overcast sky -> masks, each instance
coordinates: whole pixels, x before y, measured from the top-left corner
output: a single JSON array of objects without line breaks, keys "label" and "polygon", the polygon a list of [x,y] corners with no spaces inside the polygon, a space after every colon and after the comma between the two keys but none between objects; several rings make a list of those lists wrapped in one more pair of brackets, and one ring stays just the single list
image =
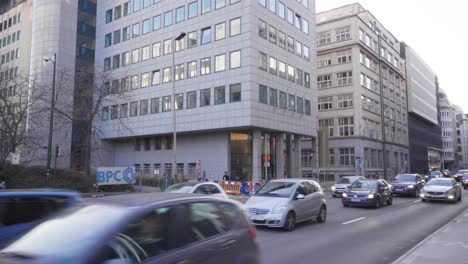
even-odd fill
[{"label": "overcast sky", "polygon": [[[358,2],[368,10],[400,41],[404,41],[409,45],[419,54],[438,76],[440,85],[447,93],[450,100],[468,112],[468,82],[465,82],[468,78],[468,0],[463,0],[362,0]],[[345,5],[357,2],[356,0],[316,0],[317,13]]]}]

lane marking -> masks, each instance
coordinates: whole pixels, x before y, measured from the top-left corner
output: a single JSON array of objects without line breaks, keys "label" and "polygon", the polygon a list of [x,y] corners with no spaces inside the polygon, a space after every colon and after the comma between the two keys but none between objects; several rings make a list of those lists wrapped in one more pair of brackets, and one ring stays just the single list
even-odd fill
[{"label": "lane marking", "polygon": [[345,225],[357,222],[368,218],[366,217],[362,217],[352,220],[342,223],[344,225]]},{"label": "lane marking", "polygon": [[421,202],[421,199],[417,200],[412,203],[416,203]]}]

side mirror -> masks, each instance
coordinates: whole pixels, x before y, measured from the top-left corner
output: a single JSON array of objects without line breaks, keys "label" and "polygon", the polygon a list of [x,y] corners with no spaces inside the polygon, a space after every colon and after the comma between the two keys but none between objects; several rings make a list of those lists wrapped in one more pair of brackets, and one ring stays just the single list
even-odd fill
[{"label": "side mirror", "polygon": [[297,200],[300,200],[305,198],[306,197],[302,194],[298,194],[296,197]]}]

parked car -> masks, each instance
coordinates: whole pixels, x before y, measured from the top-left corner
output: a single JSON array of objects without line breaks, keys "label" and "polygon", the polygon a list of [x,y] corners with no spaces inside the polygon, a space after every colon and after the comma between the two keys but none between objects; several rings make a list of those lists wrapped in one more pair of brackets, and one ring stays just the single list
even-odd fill
[{"label": "parked car", "polygon": [[42,223],[0,251],[0,258],[2,263],[111,263],[185,263],[189,264],[202,263],[214,264],[223,263],[243,263],[254,264],[259,263],[258,247],[255,240],[256,230],[249,222],[240,203],[231,200],[209,196],[169,193],[141,193],[106,197],[88,201],[63,211],[47,221]]},{"label": "parked car", "polygon": [[468,173],[468,170],[464,169],[462,170],[458,170],[455,176],[454,177],[457,181],[462,182],[464,174]]},{"label": "parked car", "polygon": [[464,174],[463,175],[460,180],[462,185],[464,189],[468,189],[468,172]]},{"label": "parked car", "polygon": [[301,179],[282,179],[270,181],[266,184],[253,196],[248,199],[244,206],[250,218],[255,225],[279,228],[282,228],[287,231],[293,231],[297,223],[313,219],[320,223],[326,222],[327,213],[327,203],[322,188],[316,181]]},{"label": "parked car", "polygon": [[362,176],[344,176],[337,180],[334,186],[331,187],[333,197],[341,197],[343,192],[345,192],[348,187],[357,180],[361,180],[366,178]]},{"label": "parked car", "polygon": [[445,201],[457,202],[462,200],[462,194],[461,185],[452,178],[436,178],[438,179],[433,179],[428,182],[422,190],[420,196],[422,201],[425,202],[434,200]]},{"label": "parked car", "polygon": [[417,198],[419,195],[422,188],[424,187],[425,183],[421,175],[417,174],[400,174],[395,177],[395,180],[391,183],[392,187],[392,190],[393,194],[411,195]]},{"label": "parked car", "polygon": [[342,202],[344,207],[349,207],[350,205],[367,206],[371,206],[377,208],[381,207],[382,204],[392,205],[393,199],[392,194],[392,190],[390,186],[386,181],[382,180],[357,180],[343,193]]},{"label": "parked car", "polygon": [[216,183],[212,182],[205,182],[191,181],[187,181],[189,182],[180,183],[169,186],[164,192],[183,193],[195,193],[199,194],[212,195],[218,197],[228,198],[228,196],[221,186]]},{"label": "parked car", "polygon": [[7,190],[0,192],[0,248],[4,247],[9,241],[17,237],[31,229],[49,215],[77,203],[81,200],[79,193],[73,191],[63,190],[47,190]]},{"label": "parked car", "polygon": [[438,178],[442,177],[442,173],[439,171],[432,171],[427,175],[425,177],[425,181],[427,182],[434,178]]}]

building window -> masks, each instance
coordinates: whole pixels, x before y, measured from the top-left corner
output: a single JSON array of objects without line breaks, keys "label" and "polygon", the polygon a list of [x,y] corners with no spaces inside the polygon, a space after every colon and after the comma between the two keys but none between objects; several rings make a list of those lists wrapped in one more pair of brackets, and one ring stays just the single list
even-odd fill
[{"label": "building window", "polygon": [[351,85],[352,83],[352,72],[340,72],[342,73],[337,73],[338,85],[340,86]]},{"label": "building window", "polygon": [[149,73],[145,73],[141,74],[141,88],[144,88],[149,86]]},{"label": "building window", "polygon": [[193,62],[188,62],[187,65],[187,74],[188,78],[192,78],[197,76],[197,61],[191,61]]},{"label": "building window", "polygon": [[209,106],[211,103],[211,89],[205,89],[200,91],[200,107]]},{"label": "building window", "polygon": [[340,165],[343,166],[355,166],[355,161],[354,148],[341,148],[339,149],[340,153]]},{"label": "building window", "polygon": [[152,98],[151,101],[151,114],[159,113],[160,102],[159,101],[159,97],[155,98]]},{"label": "building window", "polygon": [[241,20],[240,18],[237,18],[230,20],[230,36],[232,37],[240,34],[241,32],[241,23],[240,25]]},{"label": "building window", "polygon": [[261,20],[259,20],[259,29],[258,27],[259,32],[258,33],[261,38],[267,39],[267,26],[266,22],[265,22]]},{"label": "building window", "polygon": [[115,69],[116,69],[120,67],[120,54],[115,55],[113,56],[112,65],[113,63],[112,68]]},{"label": "building window", "polygon": [[148,60],[150,57],[150,46],[146,46],[142,48],[142,61]]},{"label": "building window", "polygon": [[348,63],[352,61],[352,50],[347,50],[343,51],[337,52],[337,63],[340,64],[344,63]]},{"label": "building window", "polygon": [[140,115],[147,115],[148,113],[148,100],[141,100],[140,103]]},{"label": "building window", "polygon": [[160,70],[156,70],[152,72],[152,78],[151,83],[153,86],[156,85],[160,84],[161,80],[161,75]]},{"label": "building window", "polygon": [[215,56],[215,72],[220,72],[225,70],[226,66],[226,58],[225,54],[223,54]]},{"label": "building window", "polygon": [[288,64],[287,66],[288,76],[288,80],[292,82],[295,82],[295,68],[292,66]]},{"label": "building window", "polygon": [[318,88],[327,88],[332,86],[331,75],[321,75],[323,76],[318,76],[317,80]]},{"label": "building window", "polygon": [[149,33],[151,29],[151,20],[149,19],[142,21],[142,33],[143,35]]},{"label": "building window", "polygon": [[306,34],[308,35],[309,33],[309,24],[308,20],[304,19],[302,19],[302,31]]},{"label": "building window", "polygon": [[188,92],[186,97],[187,103],[187,109],[196,108],[197,96],[196,90],[192,92]]},{"label": "building window", "polygon": [[141,0],[133,0],[133,12],[136,12],[140,10],[141,8]]},{"label": "building window", "polygon": [[161,29],[161,15],[159,15],[154,17],[153,18],[153,31],[157,31],[157,30]]},{"label": "building window", "polygon": [[268,104],[268,88],[264,85],[260,84],[259,87],[259,102],[264,104]]},{"label": "building window", "polygon": [[[104,71],[109,71],[111,68],[111,58],[109,57],[107,58],[105,58],[104,61]],[[9,53],[8,54],[9,56]]]},{"label": "building window", "polygon": [[235,85],[230,85],[230,102],[237,102],[241,101],[241,85],[239,84],[233,84]]},{"label": "building window", "polygon": [[241,67],[241,52],[240,50],[238,51],[234,51],[230,53],[230,69],[235,69]]},{"label": "building window", "polygon": [[335,154],[334,149],[329,149],[329,166],[334,166],[335,164]]},{"label": "building window", "polygon": [[278,31],[278,44],[281,48],[286,49],[286,37],[285,33],[284,33],[280,31]]},{"label": "building window", "polygon": [[270,105],[276,107],[278,106],[278,94],[276,89],[270,88],[270,95],[269,99],[270,101]]},{"label": "building window", "polygon": [[143,0],[143,8],[146,8],[150,6],[152,1],[153,0]]},{"label": "building window", "polygon": [[175,109],[178,110],[182,110],[183,108],[183,103],[184,101],[183,94],[178,94],[176,95],[175,96]]},{"label": "building window", "polygon": [[109,107],[103,107],[102,110],[102,120],[104,121],[109,120],[110,116],[109,109]]},{"label": "building window", "polygon": [[310,59],[310,50],[307,46],[303,45],[303,55],[305,60],[309,61]]},{"label": "building window", "polygon": [[176,9],[176,23],[179,23],[185,20],[185,6],[181,6]]},{"label": "building window", "polygon": [[272,74],[277,75],[277,60],[274,58],[273,57],[269,57],[269,72]]},{"label": "building window", "polygon": [[126,102],[125,104],[121,104],[120,113],[120,117],[123,118],[127,118],[128,116],[128,105]]},{"label": "building window", "polygon": [[172,68],[170,67],[168,67],[163,69],[163,83],[167,83],[172,81]]},{"label": "building window", "polygon": [[280,92],[280,108],[285,109],[287,109],[287,94],[283,92]]},{"label": "building window", "polygon": [[117,105],[115,105],[111,107],[111,119],[114,120],[118,118],[119,117],[118,112],[119,106]]},{"label": "building window", "polygon": [[319,97],[318,100],[318,110],[320,111],[324,110],[328,110],[333,109],[333,98],[332,96],[329,96],[325,97]]},{"label": "building window", "polygon": [[353,105],[353,98],[352,94],[348,94],[350,95],[339,95],[338,98],[338,108],[345,108],[352,107]]},{"label": "building window", "polygon": [[276,13],[276,0],[268,0],[268,8],[271,12]]},{"label": "building window", "polygon": [[193,31],[193,32],[188,33],[188,48],[196,47],[198,43],[198,33],[197,31]]},{"label": "building window", "polygon": [[119,30],[115,31],[114,30],[113,37],[113,44],[115,45],[120,43],[121,41],[121,31]]},{"label": "building window", "polygon": [[159,41],[158,43],[154,43],[152,47],[152,54],[153,58],[156,58],[160,56],[161,50],[161,44]]},{"label": "building window", "polygon": [[354,134],[354,118],[352,117],[346,117],[344,118],[339,118],[339,136],[344,137],[349,136],[353,136]]},{"label": "building window", "polygon": [[313,150],[311,149],[302,149],[301,152],[301,166],[304,167],[312,167],[313,165],[313,159],[314,161],[313,154]]},{"label": "building window", "polygon": [[211,11],[211,4],[212,0],[201,0],[201,14],[203,14],[207,13]]},{"label": "building window", "polygon": [[225,104],[225,87],[223,86],[219,87],[215,87],[214,90],[214,104],[217,105],[221,104]]},{"label": "building window", "polygon": [[130,105],[130,116],[133,117],[138,115],[138,102],[131,102]]},{"label": "building window", "polygon": [[166,55],[172,53],[172,39],[167,39],[169,40],[165,40],[163,44],[163,54]]},{"label": "building window", "polygon": [[329,31],[325,32],[318,33],[317,38],[317,46],[322,46],[327,45],[331,43],[331,32]]},{"label": "building window", "polygon": [[200,74],[202,75],[206,75],[211,73],[211,58],[209,57],[200,60]]},{"label": "building window", "polygon": [[208,27],[201,30],[201,43],[202,45],[207,44],[211,42],[211,27]]},{"label": "building window", "polygon": [[105,47],[108,47],[112,45],[112,33],[109,33],[105,35]]},{"label": "building window", "polygon": [[171,111],[171,96],[166,96],[162,97],[162,112],[167,112]]},{"label": "building window", "polygon": [[164,26],[167,27],[173,24],[173,14],[172,10],[170,11],[165,12],[164,17]]},{"label": "building window", "polygon": [[264,52],[259,52],[258,65],[259,69],[266,71],[267,71],[267,54],[263,53]]},{"label": "building window", "polygon": [[285,19],[285,5],[281,2],[279,2],[278,5],[278,15],[283,19]]},{"label": "building window", "polygon": [[287,21],[291,24],[293,25],[294,23],[294,12],[289,8],[287,8]]},{"label": "building window", "polygon": [[131,78],[131,89],[137,89],[139,86],[139,75],[133,75]]},{"label": "building window", "polygon": [[225,32],[226,32],[225,28],[225,24],[224,22],[216,25],[215,26],[215,40],[219,40],[224,39],[226,35]]},{"label": "building window", "polygon": [[285,79],[286,79],[287,75],[286,77],[286,64],[284,62],[278,61],[278,65],[279,77]]},{"label": "building window", "polygon": [[110,9],[106,11],[106,24],[112,22],[113,16],[113,11],[114,10]]},{"label": "building window", "polygon": [[296,111],[296,100],[294,95],[289,94],[288,97],[288,110],[292,111]]},{"label": "building window", "polygon": [[328,119],[323,119],[319,120],[319,128],[324,128],[328,130],[328,135],[329,137],[333,137],[334,135],[334,119],[332,118]]},{"label": "building window", "polygon": [[131,8],[130,1],[129,1],[125,3],[124,2],[123,11],[123,16],[129,16],[127,15],[131,14]]},{"label": "building window", "polygon": [[270,42],[276,44],[277,42],[277,29],[274,27],[270,25],[269,28],[269,32],[268,30],[269,40]]},{"label": "building window", "polygon": [[294,53],[294,39],[288,36],[287,39],[287,48],[289,52]]},{"label": "building window", "polygon": [[351,35],[350,30],[351,32],[350,26],[345,26],[347,27],[343,27],[336,29],[336,40],[337,42],[341,41],[345,41],[351,39]]},{"label": "building window", "polygon": [[132,38],[136,38],[136,37],[140,36],[140,23],[137,23],[133,25],[132,28]]},{"label": "building window", "polygon": [[189,19],[194,17],[198,16],[198,1],[197,1],[190,3],[188,6],[188,17]]},{"label": "building window", "polygon": [[179,64],[181,65],[176,65],[175,68],[175,81],[182,80],[184,79],[184,72],[185,74],[184,64]]},{"label": "building window", "polygon": [[138,49],[136,49],[132,51],[132,64],[138,63],[139,62],[139,58],[140,50]]}]

